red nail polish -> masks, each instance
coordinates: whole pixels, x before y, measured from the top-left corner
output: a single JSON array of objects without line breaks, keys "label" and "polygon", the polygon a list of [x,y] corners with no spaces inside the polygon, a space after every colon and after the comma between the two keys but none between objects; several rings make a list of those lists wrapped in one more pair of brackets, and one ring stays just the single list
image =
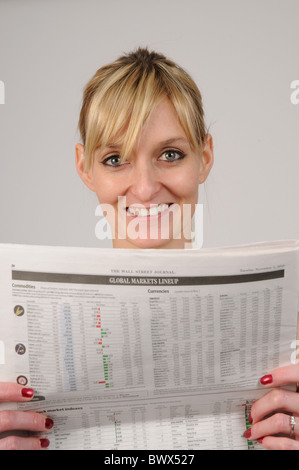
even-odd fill
[{"label": "red nail polish", "polygon": [[34,394],[34,390],[33,390],[29,388],[23,388],[21,391],[22,397],[27,398],[32,398]]},{"label": "red nail polish", "polygon": [[244,432],[243,436],[248,439],[249,438],[251,437],[251,428],[248,429]]},{"label": "red nail polish", "polygon": [[252,416],[251,415],[251,411],[248,417],[248,420],[251,425],[253,422]]},{"label": "red nail polish", "polygon": [[46,429],[50,430],[53,427],[54,423],[52,419],[48,418],[46,418],[45,421],[45,425]]},{"label": "red nail polish", "polygon": [[41,439],[40,440],[40,444],[41,448],[46,448],[50,445],[50,441],[48,439],[44,438],[43,438]]},{"label": "red nail polish", "polygon": [[267,375],[263,376],[260,380],[260,383],[263,385],[267,385],[272,383],[273,382],[273,378],[272,375]]},{"label": "red nail polish", "polygon": [[258,439],[258,441],[261,445],[263,441],[263,438],[259,438],[261,439]]}]

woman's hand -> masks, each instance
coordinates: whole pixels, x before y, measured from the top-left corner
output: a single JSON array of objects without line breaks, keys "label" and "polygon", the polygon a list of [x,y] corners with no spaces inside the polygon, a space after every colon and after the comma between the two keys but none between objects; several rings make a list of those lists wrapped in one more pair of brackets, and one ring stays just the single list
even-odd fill
[{"label": "woman's hand", "polygon": [[[282,389],[274,389],[269,392],[259,399],[252,405],[250,417],[250,422],[252,422],[252,427],[245,431],[244,437],[254,440],[258,440],[265,449],[278,450],[299,450],[299,393],[294,392]],[[274,370],[271,374],[261,377],[260,383],[266,387],[276,387],[299,382],[299,364],[297,364]],[[291,416],[295,417],[295,423],[292,430]],[[274,436],[277,434],[282,434],[286,436]],[[268,414],[274,414],[264,419]]]},{"label": "woman's hand", "polygon": [[[28,411],[17,411],[2,410],[0,413],[0,434],[18,430],[41,432],[49,431],[53,426],[53,421],[50,419],[39,413]],[[40,450],[49,446],[49,440],[45,438],[35,437],[19,437],[10,435],[7,437],[0,438],[0,450]],[[0,383],[0,402],[28,402],[33,398],[34,394],[33,390],[14,383]]]}]

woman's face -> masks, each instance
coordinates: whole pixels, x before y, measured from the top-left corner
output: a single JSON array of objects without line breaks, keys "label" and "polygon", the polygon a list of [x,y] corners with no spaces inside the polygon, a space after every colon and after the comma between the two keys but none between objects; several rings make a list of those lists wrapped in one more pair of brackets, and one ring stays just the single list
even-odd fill
[{"label": "woman's face", "polygon": [[168,99],[164,99],[155,107],[143,127],[132,152],[127,160],[120,164],[119,160],[120,148],[114,145],[108,148],[101,148],[96,151],[93,165],[90,171],[84,173],[84,147],[80,144],[76,145],[77,169],[81,177],[91,190],[95,192],[110,224],[114,229],[113,246],[117,248],[183,248],[190,237],[190,224],[198,197],[198,185],[204,182],[213,164],[213,151],[212,138],[208,135],[202,155],[192,150],[178,118],[174,107]]}]

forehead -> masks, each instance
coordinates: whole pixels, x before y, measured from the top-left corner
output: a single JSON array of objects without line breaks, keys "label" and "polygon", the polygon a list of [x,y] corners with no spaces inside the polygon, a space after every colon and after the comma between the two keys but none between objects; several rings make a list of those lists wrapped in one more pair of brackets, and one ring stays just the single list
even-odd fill
[{"label": "forehead", "polygon": [[[180,122],[176,111],[171,102],[167,99],[164,99],[154,107],[141,129],[134,143],[136,147],[142,144],[158,144],[169,145],[173,144],[188,145],[188,139]],[[113,137],[112,141],[107,143],[106,148],[113,148],[121,146],[125,139],[126,131]]]},{"label": "forehead", "polygon": [[151,112],[144,124],[141,130],[140,135],[141,137],[149,133],[153,133],[164,136],[168,133],[173,134],[181,134],[181,136],[185,136],[185,133],[180,123],[179,118],[175,109],[172,103],[168,99],[164,99],[156,105]]}]

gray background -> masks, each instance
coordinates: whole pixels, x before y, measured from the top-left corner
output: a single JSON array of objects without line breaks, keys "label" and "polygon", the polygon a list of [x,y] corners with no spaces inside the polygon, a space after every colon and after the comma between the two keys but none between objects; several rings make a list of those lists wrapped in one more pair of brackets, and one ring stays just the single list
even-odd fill
[{"label": "gray background", "polygon": [[183,66],[194,78],[203,94],[207,123],[214,138],[215,164],[207,183],[200,188],[200,202],[204,202],[204,247],[299,237],[298,201],[299,197],[298,177],[299,173],[298,142],[299,106],[291,103],[291,82],[299,78],[298,48],[299,40],[299,0],[149,0],[35,0],[0,0],[0,79],[5,83],[5,104],[0,105],[0,156],[1,160],[0,213],[1,221],[0,242],[76,246],[111,246],[111,241],[99,241],[95,236],[97,198],[82,183],[75,170],[75,145],[79,140],[77,124],[84,85],[99,67],[142,45],[165,54]]}]

